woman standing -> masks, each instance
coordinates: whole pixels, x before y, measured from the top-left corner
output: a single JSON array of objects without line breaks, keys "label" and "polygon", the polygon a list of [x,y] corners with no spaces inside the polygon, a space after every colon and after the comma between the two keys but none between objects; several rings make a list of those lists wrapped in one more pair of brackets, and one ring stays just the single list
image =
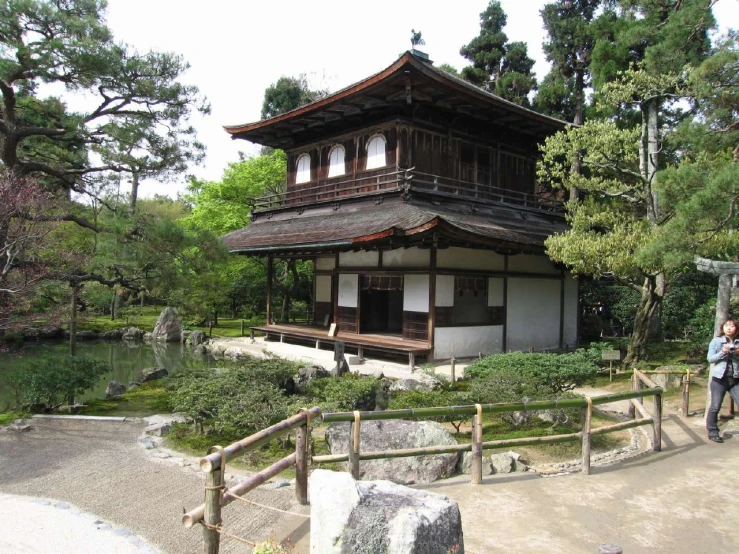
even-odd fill
[{"label": "woman standing", "polygon": [[718,429],[718,416],[725,394],[729,393],[737,405],[739,405],[739,340],[737,336],[738,327],[735,320],[729,319],[722,326],[719,335],[710,342],[708,352],[707,361],[712,364],[710,373],[711,377],[710,383],[711,401],[706,420],[709,440],[719,443],[723,442]]}]

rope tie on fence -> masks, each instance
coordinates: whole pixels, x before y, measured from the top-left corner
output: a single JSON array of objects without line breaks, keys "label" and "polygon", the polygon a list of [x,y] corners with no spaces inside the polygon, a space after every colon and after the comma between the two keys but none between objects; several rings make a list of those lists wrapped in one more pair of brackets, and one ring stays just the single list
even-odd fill
[{"label": "rope tie on fence", "polygon": [[214,446],[210,447],[207,453],[210,454],[217,450],[220,454],[221,461],[220,464],[220,482],[218,485],[210,487],[206,485],[204,490],[221,490],[222,492],[226,490],[225,480],[226,468],[226,456],[225,449],[219,445]]},{"label": "rope tie on fence", "polygon": [[592,424],[592,420],[593,402],[591,397],[587,396],[586,398],[587,406],[587,411],[586,432],[590,435]]},{"label": "rope tie on fence", "polygon": [[259,503],[245,498],[241,496],[230,494],[229,496],[234,499],[238,500],[247,504],[285,514],[297,516],[310,519],[311,516],[308,514],[304,514],[281,509],[271,506]]},{"label": "rope tie on fence", "polygon": [[353,413],[354,415],[354,427],[353,431],[354,433],[354,446],[353,444],[355,454],[359,454],[360,429],[360,415],[361,417],[360,411],[355,410]]},{"label": "rope tie on fence", "polygon": [[211,525],[201,520],[200,524],[207,529],[218,532],[218,533],[251,547],[255,547],[256,543],[247,540],[243,538],[236,535],[230,533],[224,530],[221,524]]},{"label": "rope tie on fence", "polygon": [[310,432],[311,428],[312,416],[311,412],[309,408],[303,407],[298,411],[306,413],[306,428],[305,447],[305,451],[312,464],[312,458],[310,455]]}]

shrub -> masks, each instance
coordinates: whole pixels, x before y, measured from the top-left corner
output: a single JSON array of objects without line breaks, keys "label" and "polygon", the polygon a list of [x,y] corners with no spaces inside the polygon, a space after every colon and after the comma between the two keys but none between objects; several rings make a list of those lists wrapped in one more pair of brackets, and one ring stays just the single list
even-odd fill
[{"label": "shrub", "polygon": [[465,369],[465,376],[474,379],[480,378],[504,371],[508,371],[507,375],[514,375],[522,379],[526,376],[533,378],[536,383],[548,387],[551,392],[555,394],[575,388],[594,381],[598,371],[598,366],[592,361],[594,354],[579,350],[574,352],[561,354],[545,353],[526,353],[516,352],[492,355],[476,361]]},{"label": "shrub", "polygon": [[251,554],[291,554],[294,550],[294,546],[290,545],[288,539],[285,544],[278,542],[275,538],[273,533],[269,539],[261,543],[256,544]]},{"label": "shrub", "polygon": [[[474,403],[471,396],[465,392],[454,392],[447,390],[435,390],[433,391],[411,391],[398,393],[391,399],[388,409],[403,409],[429,407],[440,407],[445,406],[468,405]],[[471,415],[457,415],[443,416],[427,419],[440,422],[448,422],[453,425],[457,433],[459,433],[461,425],[471,419]]]},{"label": "shrub", "polygon": [[[182,412],[191,419],[202,434],[207,423],[211,430],[222,435],[237,437],[253,433],[289,417],[289,404],[284,392],[275,383],[255,378],[259,372],[253,369],[235,368],[218,372],[210,370],[193,370],[176,374],[167,379],[167,388],[170,393],[169,399],[171,407],[174,411]],[[268,369],[262,373],[273,375]]]},{"label": "shrub", "polygon": [[375,398],[381,382],[373,376],[362,376],[352,373],[347,373],[338,378],[322,378],[312,380],[305,390],[306,395],[311,402],[320,406],[325,410],[347,411],[356,410],[363,410],[370,411],[375,409]]},{"label": "shrub", "polygon": [[71,397],[77,396],[93,387],[103,375],[110,370],[106,363],[83,356],[56,356],[21,364],[10,371],[9,380],[10,386],[14,389],[18,403],[21,407],[31,410],[55,410],[67,401]]}]

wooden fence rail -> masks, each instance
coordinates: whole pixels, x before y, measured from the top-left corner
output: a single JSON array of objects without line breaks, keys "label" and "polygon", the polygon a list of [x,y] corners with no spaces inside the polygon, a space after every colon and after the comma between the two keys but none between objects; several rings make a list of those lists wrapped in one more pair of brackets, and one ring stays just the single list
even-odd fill
[{"label": "wooden fence rail", "polygon": [[[296,498],[302,506],[308,503],[307,475],[309,463],[318,464],[348,461],[352,473],[358,480],[360,463],[364,460],[419,456],[449,453],[472,452],[472,468],[471,483],[476,484],[482,483],[482,454],[484,450],[577,441],[581,441],[583,457],[582,473],[590,474],[590,436],[614,432],[644,425],[652,425],[654,435],[653,450],[661,450],[661,407],[663,390],[642,372],[635,370],[633,380],[634,390],[596,397],[520,403],[490,404],[393,410],[378,412],[353,412],[323,413],[319,407],[305,408],[296,415],[223,448],[217,447],[200,461],[200,467],[206,474],[204,503],[183,515],[182,522],[188,528],[198,524],[203,525],[204,551],[208,554],[218,554],[221,534],[225,534],[243,542],[249,542],[225,532],[222,525],[221,509],[237,500],[255,488],[290,467],[296,467]],[[360,427],[362,421],[450,416],[473,415],[472,444],[442,445],[398,450],[361,452]],[[535,411],[579,407],[583,411],[582,431],[562,435],[482,441],[482,414],[487,413],[501,413],[521,411]],[[255,449],[292,430],[296,430],[296,451],[229,489],[225,485],[225,465],[236,456]],[[349,453],[310,457],[310,423],[319,419],[324,422],[350,422]],[[592,406],[623,400],[630,401],[632,420],[592,429]],[[654,397],[654,412],[651,416],[643,407],[643,397]]]}]

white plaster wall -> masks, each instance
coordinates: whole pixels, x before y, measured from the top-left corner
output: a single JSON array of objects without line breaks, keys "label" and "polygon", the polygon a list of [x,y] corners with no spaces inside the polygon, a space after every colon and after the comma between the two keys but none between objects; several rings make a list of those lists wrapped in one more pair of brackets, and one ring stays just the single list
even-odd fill
[{"label": "white plaster wall", "polygon": [[454,287],[455,277],[452,275],[437,275],[436,280],[435,303],[435,307],[453,307],[454,303],[454,294],[455,292]]},{"label": "white plaster wall", "polygon": [[383,267],[430,267],[430,249],[420,249],[416,247],[391,250],[383,252]]},{"label": "white plaster wall", "polygon": [[506,346],[509,351],[525,351],[532,347],[536,350],[555,349],[559,347],[560,301],[560,280],[525,278],[510,277],[508,281],[507,298],[507,337]]},{"label": "white plaster wall", "polygon": [[358,251],[356,252],[343,252],[339,254],[339,267],[379,267],[379,251]]},{"label": "white plaster wall", "polygon": [[315,263],[315,269],[320,271],[321,270],[331,270],[335,268],[335,256],[329,257],[322,257],[316,258]]},{"label": "white plaster wall", "polygon": [[498,353],[502,352],[503,336],[503,326],[468,326],[464,327],[444,327],[435,329],[434,338],[434,359],[446,359],[452,356],[459,357],[468,357],[477,356],[480,351],[484,354]]},{"label": "white plaster wall", "polygon": [[473,249],[454,247],[443,249],[437,249],[437,267],[440,268],[500,271],[504,270],[505,257],[492,251]]},{"label": "white plaster wall", "polygon": [[323,275],[318,275],[315,277],[316,281],[316,302],[331,302],[331,276]]},{"label": "white plaster wall", "polygon": [[404,276],[404,296],[403,311],[425,312],[429,312],[429,275],[416,275],[413,274]]},{"label": "white plaster wall", "polygon": [[338,306],[347,307],[357,307],[358,303],[358,274],[339,274]]},{"label": "white plaster wall", "polygon": [[519,254],[515,255],[510,255],[508,259],[508,271],[513,272],[538,273],[560,274],[560,271],[556,269],[551,261],[548,257],[544,256]]},{"label": "white plaster wall", "polygon": [[568,272],[565,275],[564,322],[564,342],[566,346],[572,347],[576,347],[578,338],[577,327],[579,305],[578,304],[578,280]]},{"label": "white plaster wall", "polygon": [[488,278],[488,287],[487,306],[505,306],[504,291],[504,280],[501,278]]}]

